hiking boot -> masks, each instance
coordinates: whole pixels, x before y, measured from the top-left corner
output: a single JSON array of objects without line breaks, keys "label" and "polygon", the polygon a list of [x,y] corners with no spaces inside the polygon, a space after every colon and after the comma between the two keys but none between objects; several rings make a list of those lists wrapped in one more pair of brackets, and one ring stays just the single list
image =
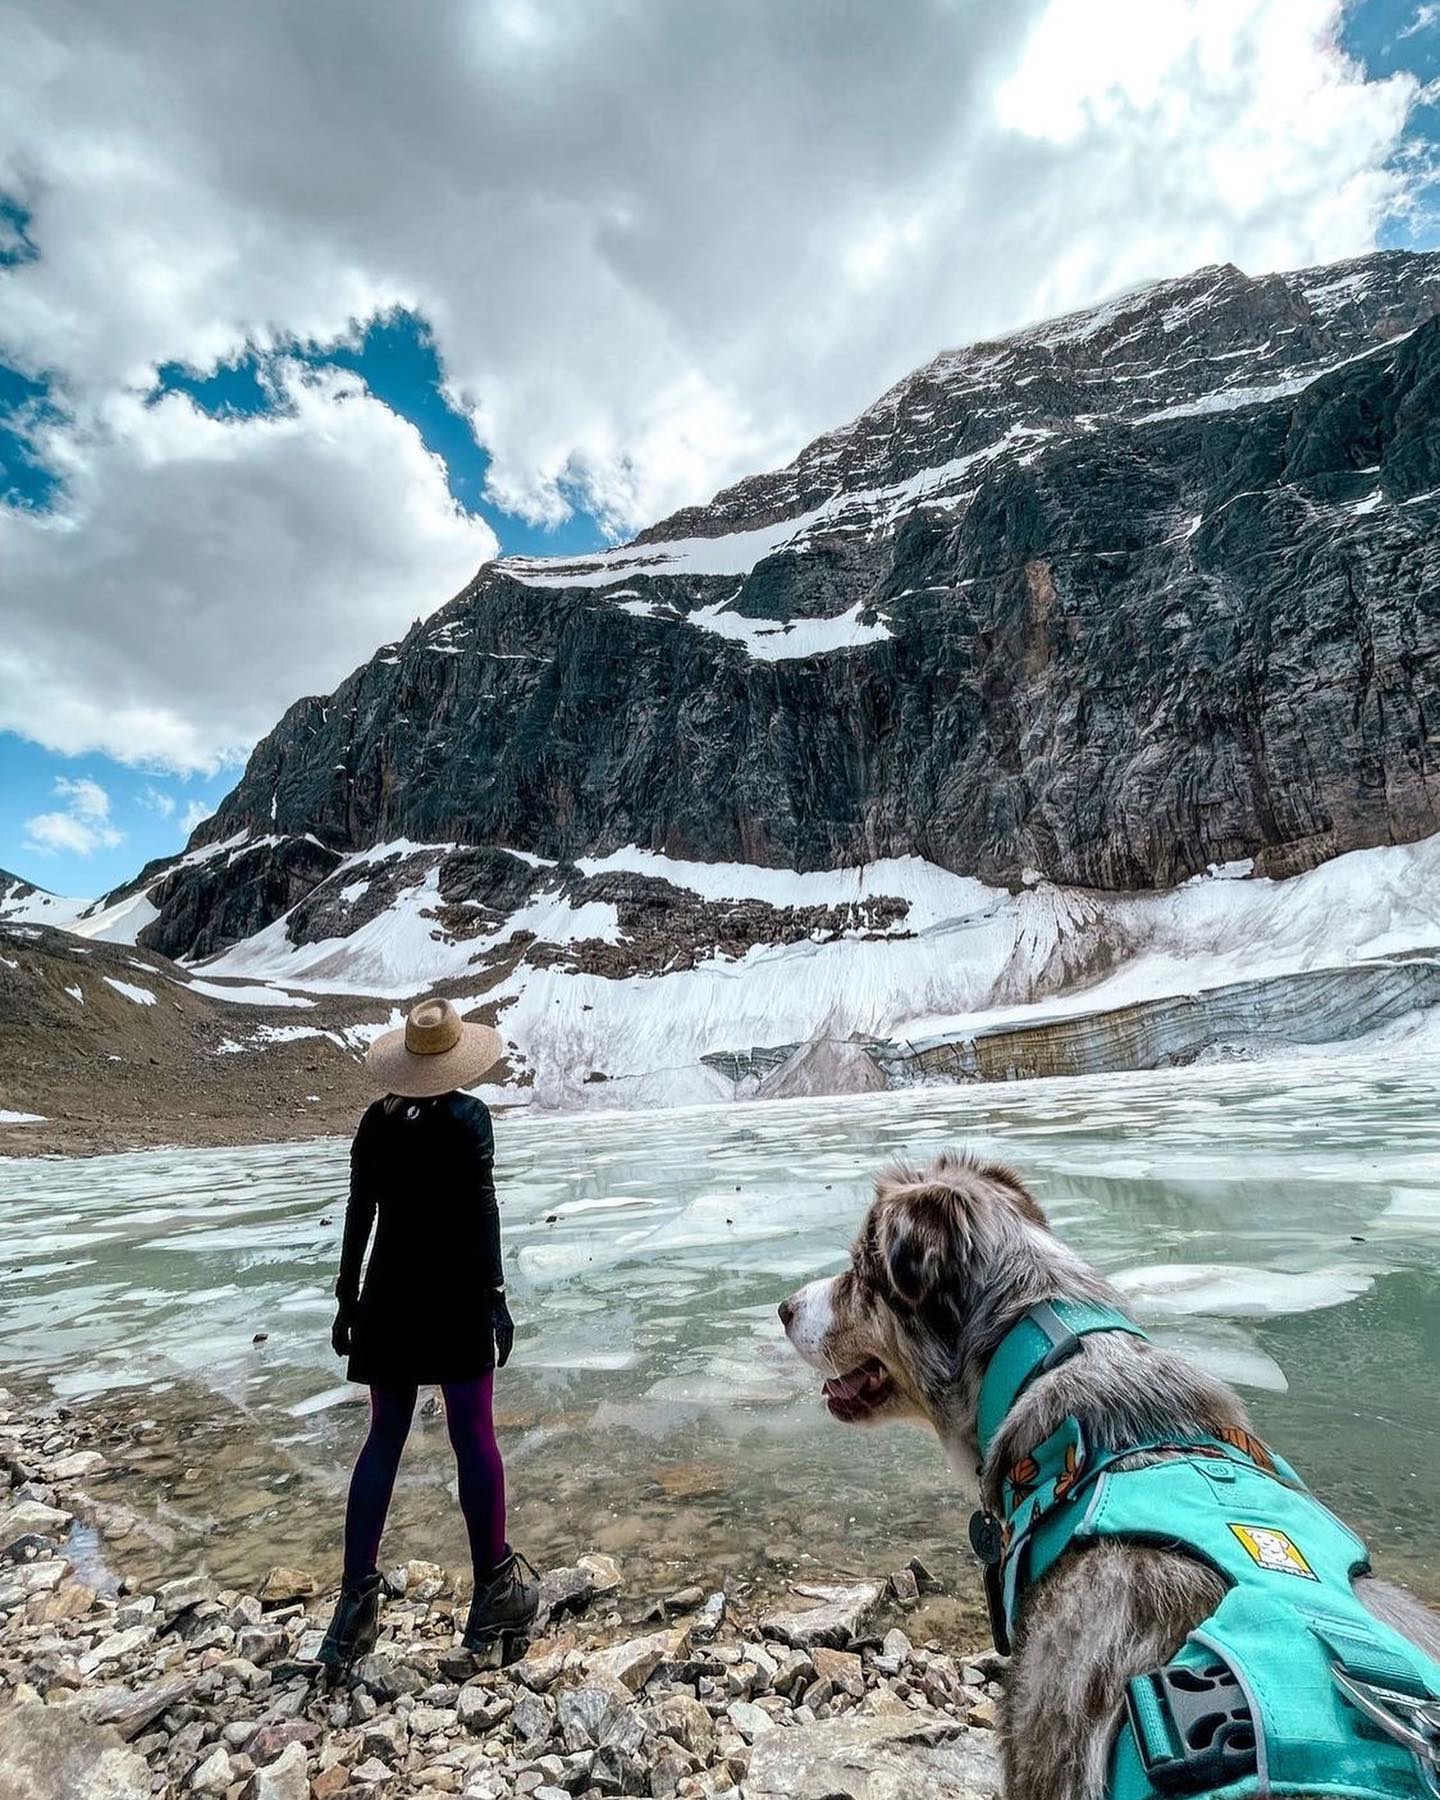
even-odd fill
[{"label": "hiking boot", "polygon": [[[525,1655],[539,1602],[538,1576],[526,1558],[511,1550],[484,1582],[476,1587],[462,1643],[463,1651],[487,1657],[498,1651],[494,1666],[505,1666]],[[532,1579],[522,1574],[522,1565]]]},{"label": "hiking boot", "polygon": [[328,1672],[332,1681],[338,1679],[356,1663],[372,1651],[378,1638],[381,1589],[381,1576],[373,1574],[358,1582],[344,1582],[328,1631],[316,1655],[316,1662]]}]

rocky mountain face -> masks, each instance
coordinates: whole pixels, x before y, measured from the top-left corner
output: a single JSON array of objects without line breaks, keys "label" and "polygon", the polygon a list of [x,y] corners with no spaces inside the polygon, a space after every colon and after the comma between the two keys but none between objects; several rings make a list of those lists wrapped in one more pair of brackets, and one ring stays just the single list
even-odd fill
[{"label": "rocky mountain face", "polygon": [[[1251,279],[1232,267],[1209,268],[997,341],[942,355],[783,470],[745,482],[645,532],[629,547],[582,560],[502,560],[326,697],[300,700],[255,751],[242,779],[172,872],[146,871],[155,917],[141,939],[172,956],[205,956],[282,917],[350,854],[381,842],[507,847],[560,863],[636,845],[677,857],[819,870],[909,854],[1004,886],[1035,878],[1121,892],[1164,886],[1238,857],[1281,875],[1355,848],[1411,840],[1440,828],[1436,730],[1440,532],[1440,255],[1390,252],[1331,268]],[[452,897],[472,898],[452,868]]]},{"label": "rocky mountain face", "polygon": [[32,884],[4,869],[0,869],[0,908],[16,907],[21,902],[30,900],[44,892]]}]

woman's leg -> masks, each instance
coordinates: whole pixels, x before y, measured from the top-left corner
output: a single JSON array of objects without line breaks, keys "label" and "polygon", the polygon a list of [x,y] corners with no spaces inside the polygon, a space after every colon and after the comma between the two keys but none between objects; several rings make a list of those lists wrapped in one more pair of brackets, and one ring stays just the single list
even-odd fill
[{"label": "woman's leg", "polygon": [[417,1396],[416,1386],[371,1386],[370,1391],[372,1414],[370,1430],[352,1474],[346,1511],[344,1577],[347,1583],[361,1582],[376,1571],[380,1545],[403,1448],[410,1429]]},{"label": "woman's leg", "polygon": [[504,1465],[494,1430],[492,1411],[494,1375],[492,1370],[468,1382],[444,1385],[443,1390],[449,1433],[458,1468],[460,1501],[467,1528],[477,1589],[506,1557]]}]

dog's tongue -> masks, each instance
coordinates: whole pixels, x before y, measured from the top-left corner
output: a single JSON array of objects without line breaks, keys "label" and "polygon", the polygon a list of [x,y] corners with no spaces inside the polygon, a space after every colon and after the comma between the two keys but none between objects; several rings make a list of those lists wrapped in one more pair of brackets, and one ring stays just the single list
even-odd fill
[{"label": "dog's tongue", "polygon": [[829,1378],[822,1386],[827,1399],[854,1400],[875,1392],[885,1384],[886,1376],[883,1367],[877,1362],[871,1361],[842,1376]]}]

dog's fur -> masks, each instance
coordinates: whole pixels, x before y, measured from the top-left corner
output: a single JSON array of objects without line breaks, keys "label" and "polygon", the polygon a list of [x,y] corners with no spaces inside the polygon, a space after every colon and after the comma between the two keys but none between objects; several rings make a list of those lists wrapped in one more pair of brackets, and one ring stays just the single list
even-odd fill
[{"label": "dog's fur", "polygon": [[[1073,1357],[1029,1386],[1006,1419],[981,1469],[975,1410],[984,1369],[1004,1334],[1033,1303],[1059,1298],[1124,1303],[1090,1267],[1051,1234],[1043,1212],[1013,1170],[947,1153],[922,1170],[897,1165],[881,1175],[845,1272],[791,1295],[779,1312],[795,1350],[827,1377],[825,1394],[834,1415],[854,1424],[909,1418],[932,1426],[956,1468],[977,1481],[980,1503],[998,1513],[1003,1473],[1073,1414],[1091,1441],[1117,1446],[1149,1439],[1250,1427],[1236,1393],[1170,1351],[1119,1333],[1088,1337]],[[1193,1557],[1115,1540],[1072,1548],[1024,1598],[1008,1682],[1002,1736],[1007,1800],[1104,1800],[1109,1750],[1130,1676],[1165,1663],[1218,1604],[1225,1589],[1217,1576]],[[1366,1608],[1434,1656],[1440,1656],[1440,1619],[1410,1594],[1378,1579],[1364,1578],[1355,1587]],[[1121,1467],[1157,1459],[1139,1455]]]}]

